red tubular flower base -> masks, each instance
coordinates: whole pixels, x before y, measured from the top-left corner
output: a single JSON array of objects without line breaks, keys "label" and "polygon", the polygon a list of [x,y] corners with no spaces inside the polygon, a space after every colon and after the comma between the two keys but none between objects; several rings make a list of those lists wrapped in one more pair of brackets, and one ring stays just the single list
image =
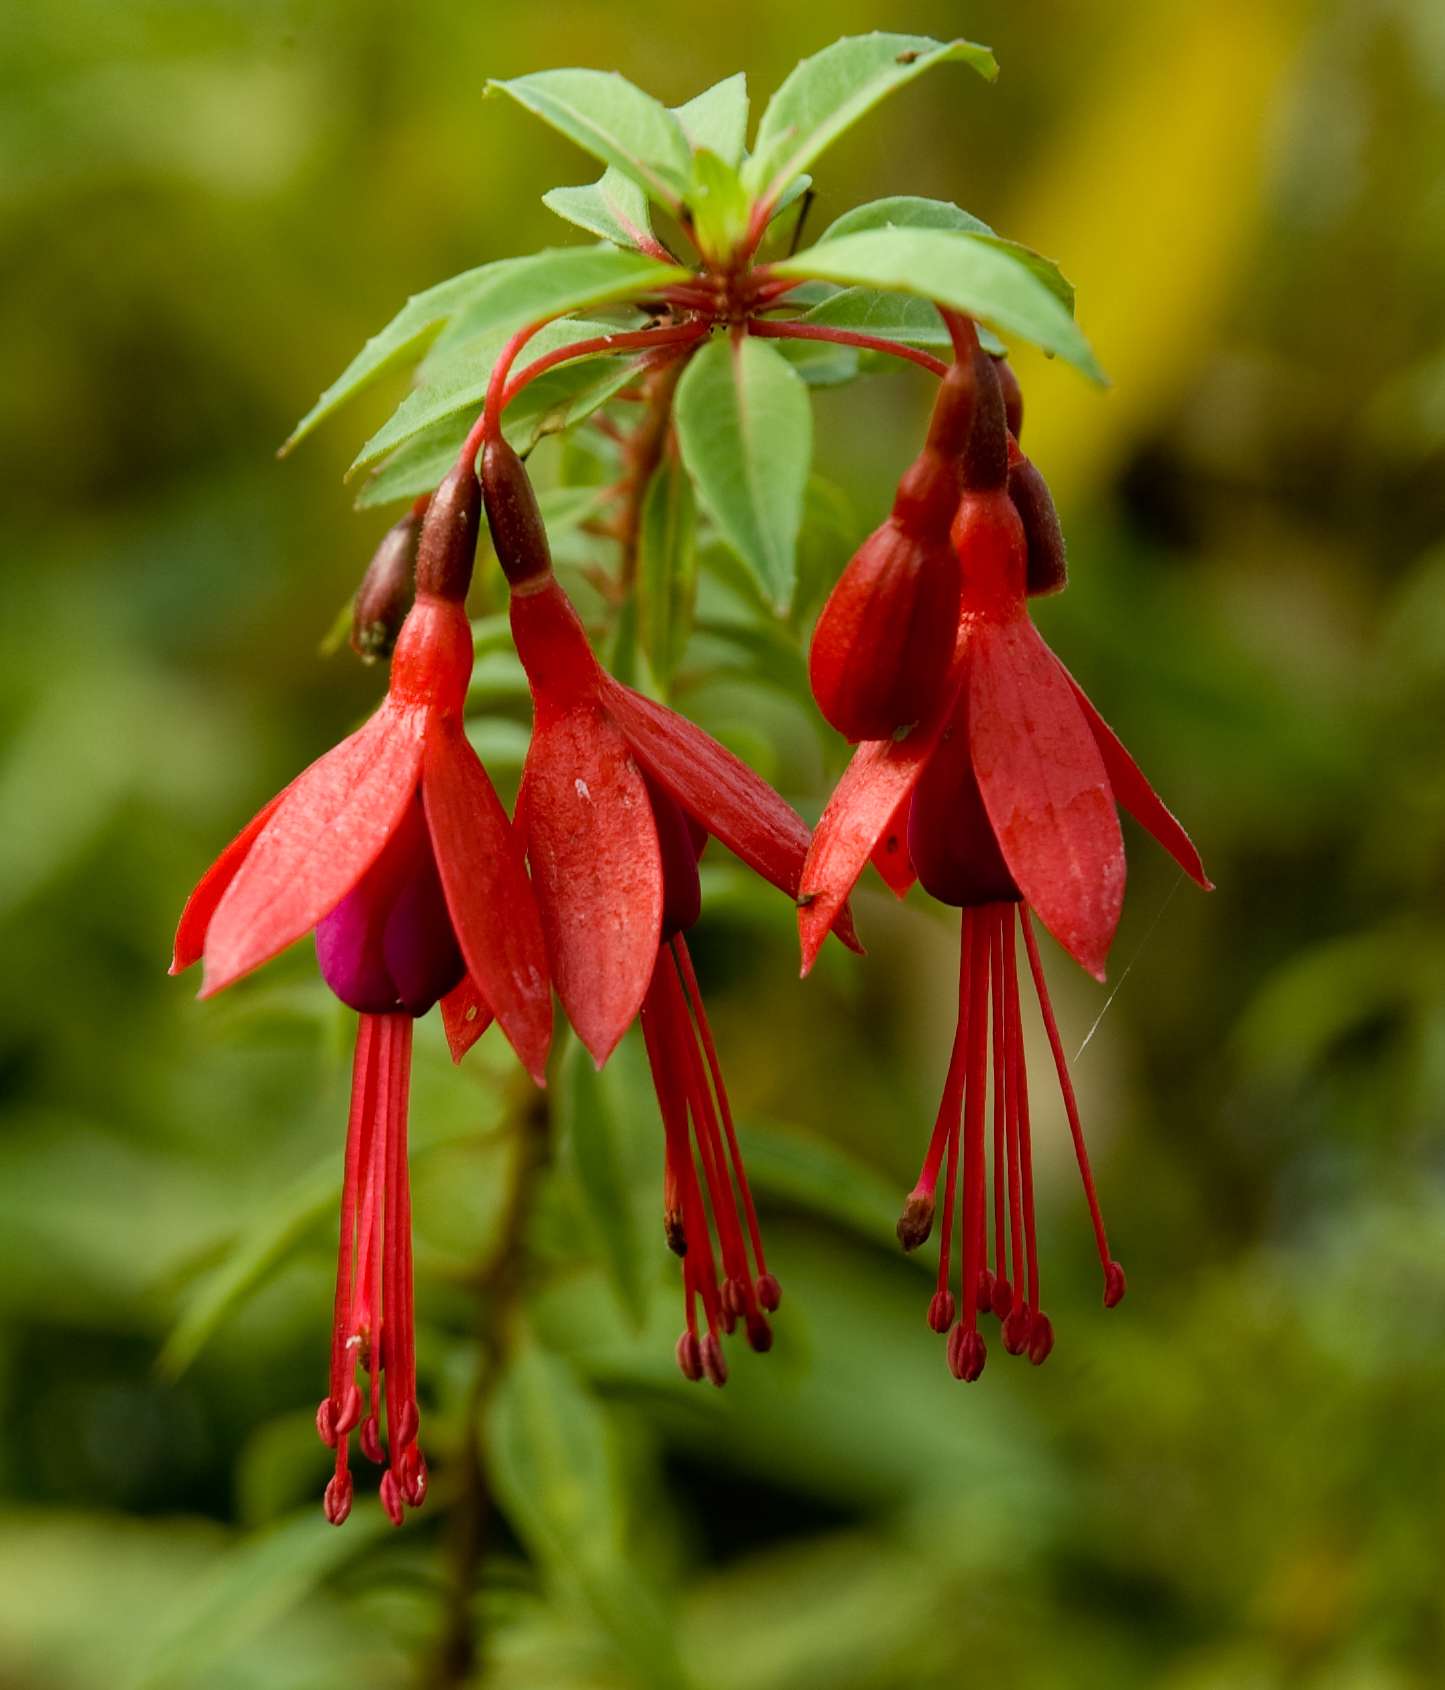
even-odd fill
[{"label": "red tubular flower base", "polygon": [[[937,1287],[928,1307],[928,1325],[948,1338],[948,1364],[957,1378],[972,1382],[982,1373],[988,1352],[978,1321],[991,1312],[1001,1323],[1004,1349],[1041,1365],[1054,1346],[1053,1326],[1041,1307],[1033,1188],[1031,1127],[1017,976],[1015,909],[1057,1071],[1104,1275],[1104,1303],[1112,1308],[1127,1288],[1122,1267],[1111,1257],[1075,1101],[1027,907],[1014,901],[966,907],[962,917],[958,1023],[944,1093],[920,1177],[906,1204],[897,1231],[906,1250],[918,1247],[931,1232],[940,1172],[944,1173],[944,1203]],[[959,1296],[949,1284],[955,1209],[959,1210]]]},{"label": "red tubular flower base", "polygon": [[[664,1228],[670,1248],[681,1257],[687,1322],[677,1346],[677,1362],[685,1377],[723,1386],[728,1376],[720,1339],[742,1322],[750,1345],[757,1352],[770,1349],[773,1337],[767,1315],[778,1308],[782,1290],[767,1270],[759,1227],[714,1043],[685,941],[679,934],[661,947],[640,1018],[665,1130]],[[699,1331],[698,1303],[702,1304],[704,1332]]]},{"label": "red tubular flower base", "polygon": [[[393,1524],[401,1525],[406,1506],[419,1507],[426,1497],[427,1466],[418,1444],[411,1224],[407,1145],[408,1101],[413,1022],[409,1014],[361,1015],[358,1031],[344,1170],[329,1391],[317,1410],[317,1428],[323,1442],[336,1450],[336,1470],[325,1492],[326,1519],[339,1526],[350,1514],[353,1486],[348,1464],[350,1432],[359,1425],[361,1452],[385,1469],[380,1484],[381,1500]],[[358,1368],[366,1379],[366,1397],[357,1382]],[[386,1445],[381,1444],[384,1401]]]}]

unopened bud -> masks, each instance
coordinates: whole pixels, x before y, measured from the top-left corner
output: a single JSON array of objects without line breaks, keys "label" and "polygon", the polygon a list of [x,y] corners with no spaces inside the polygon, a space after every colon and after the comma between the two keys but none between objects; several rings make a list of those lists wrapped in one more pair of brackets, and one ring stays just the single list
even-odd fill
[{"label": "unopened bud", "polygon": [[946,1289],[935,1291],[928,1308],[927,1323],[935,1333],[942,1334],[948,1331],[953,1324],[956,1310],[956,1304],[952,1292]]},{"label": "unopened bud", "polygon": [[1016,441],[1020,437],[1024,411],[1023,395],[1017,376],[1005,356],[994,358],[994,368],[1000,385],[1008,430]]},{"label": "unopened bud", "polygon": [[353,1496],[353,1482],[348,1470],[334,1475],[326,1486],[323,1503],[324,1514],[328,1522],[336,1526],[343,1524],[351,1511]]},{"label": "unopened bud", "polygon": [[1068,582],[1065,540],[1051,493],[1042,475],[1029,459],[1019,454],[1010,467],[1008,482],[1009,495],[1022,524],[1027,551],[1026,590],[1031,597],[1062,591]]},{"label": "unopened bud", "polygon": [[1106,1308],[1114,1308],[1123,1298],[1127,1288],[1127,1281],[1123,1267],[1119,1262],[1112,1260],[1106,1266],[1105,1277],[1104,1304]]},{"label": "unopened bud", "polygon": [[1042,1365],[1051,1352],[1054,1345],[1054,1330],[1048,1316],[1039,1311],[1033,1318],[1028,1345],[1028,1354],[1030,1362],[1036,1366]]},{"label": "unopened bud", "polygon": [[470,463],[456,465],[433,493],[419,535],[416,560],[416,591],[458,603],[464,602],[470,584],[480,523],[481,494],[473,468]]},{"label": "unopened bud", "polygon": [[928,1238],[932,1228],[935,1212],[935,1203],[931,1193],[914,1192],[907,1200],[896,1226],[897,1237],[904,1250],[910,1252],[920,1247]]},{"label": "unopened bud", "polygon": [[493,545],[507,581],[514,586],[543,578],[551,572],[551,557],[545,528],[525,463],[501,436],[488,440],[482,453],[482,486]]},{"label": "unopened bud", "polygon": [[366,663],[390,656],[415,594],[415,565],[421,529],[421,518],[412,510],[388,530],[373,555],[354,598],[350,645]]},{"label": "unopened bud", "polygon": [[689,1331],[684,1331],[677,1341],[675,1352],[678,1367],[685,1378],[692,1382],[699,1382],[703,1376],[703,1363],[700,1345],[697,1336]]},{"label": "unopened bud", "polygon": [[1003,395],[993,359],[980,348],[975,351],[973,360],[976,385],[973,425],[962,458],[962,485],[966,491],[981,492],[1004,488],[1008,475],[1008,432]]}]

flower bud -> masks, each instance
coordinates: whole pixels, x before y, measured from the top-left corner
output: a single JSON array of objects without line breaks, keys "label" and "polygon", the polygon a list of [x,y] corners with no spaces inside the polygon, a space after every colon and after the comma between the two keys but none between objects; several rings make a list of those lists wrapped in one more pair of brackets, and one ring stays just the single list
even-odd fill
[{"label": "flower bud", "polygon": [[1011,465],[1008,481],[1009,496],[1022,524],[1027,549],[1026,590],[1031,597],[1062,591],[1067,583],[1066,547],[1055,506],[1044,478],[1030,460],[1020,454]]},{"label": "flower bud", "polygon": [[354,651],[367,663],[390,656],[415,594],[415,564],[421,527],[420,515],[413,509],[388,530],[373,555],[354,598],[350,643]]},{"label": "flower bud", "polygon": [[480,489],[470,463],[456,465],[433,493],[421,528],[416,561],[416,585],[418,593],[462,603],[470,584],[480,521]]},{"label": "flower bud", "polygon": [[525,464],[513,449],[501,436],[488,440],[482,454],[482,486],[493,545],[506,578],[512,586],[543,578],[551,572],[551,557],[545,528]]},{"label": "flower bud", "polygon": [[961,469],[962,485],[967,492],[983,492],[1005,488],[1008,477],[1008,430],[1003,393],[995,361],[980,348],[975,348],[972,361],[976,390],[971,430],[964,450]]}]

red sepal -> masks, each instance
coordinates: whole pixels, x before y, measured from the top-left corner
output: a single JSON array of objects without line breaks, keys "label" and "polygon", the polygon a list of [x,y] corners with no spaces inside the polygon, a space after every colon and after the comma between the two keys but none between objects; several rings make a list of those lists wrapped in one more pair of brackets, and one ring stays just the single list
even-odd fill
[{"label": "red sepal", "polygon": [[475,981],[468,974],[454,989],[442,998],[440,1006],[444,1029],[453,1061],[458,1064],[493,1022],[492,1013]]},{"label": "red sepal", "polygon": [[900,801],[871,854],[871,861],[888,886],[901,901],[918,878],[908,847],[908,826],[911,798],[911,792]]},{"label": "red sepal", "polygon": [[203,954],[207,929],[216,909],[244,862],[254,842],[286,795],[289,787],[270,801],[227,846],[201,879],[188,899],[178,925],[169,972],[174,975],[193,965]]},{"label": "red sepal", "polygon": [[517,1054],[539,1085],[544,1084],[552,1026],[552,1004],[541,921],[526,872],[522,847],[480,761],[454,717],[435,718],[429,732],[422,772],[422,793],[437,864],[454,932],[468,969]]},{"label": "red sepal", "polygon": [[1059,663],[1098,747],[1115,800],[1161,845],[1180,867],[1206,891],[1215,889],[1204,870],[1200,855],[1180,823],[1161,800],[1133,758],[1061,662]]},{"label": "red sepal", "polygon": [[207,929],[202,997],[213,995],[308,932],[339,903],[376,859],[415,792],[423,751],[427,711],[387,699],[364,727],[308,767],[284,794],[221,899]]},{"label": "red sepal", "polygon": [[1024,614],[1003,622],[981,623],[972,637],[969,691],[969,736],[979,788],[1003,856],[1023,896],[1057,940],[1083,967],[1100,979],[1122,906],[1125,877],[1123,841],[1104,763],[1061,667]]},{"label": "red sepal", "polygon": [[659,849],[645,782],[620,730],[597,703],[585,702],[557,714],[538,715],[525,769],[527,846],[554,982],[575,1031],[600,1067],[639,1012],[656,960],[661,928],[663,881]]}]

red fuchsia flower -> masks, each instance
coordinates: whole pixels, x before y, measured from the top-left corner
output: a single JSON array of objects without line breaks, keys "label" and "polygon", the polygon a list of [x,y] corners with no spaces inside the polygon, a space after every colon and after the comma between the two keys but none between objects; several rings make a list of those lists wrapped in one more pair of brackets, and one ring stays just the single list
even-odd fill
[{"label": "red fuchsia flower", "polygon": [[[932,1230],[940,1171],[945,1183],[939,1277],[927,1316],[934,1331],[950,1332],[948,1360],[958,1378],[977,1379],[987,1355],[978,1315],[990,1310],[1002,1321],[1004,1348],[1041,1364],[1053,1345],[1053,1327],[1041,1308],[1035,1230],[1029,1105],[1016,966],[1016,931],[1021,934],[1066,1109],[1104,1276],[1104,1304],[1114,1306],[1125,1293],[1125,1274],[1110,1252],[1059,1032],[1047,994],[1031,911],[1081,965],[1101,980],[1124,896],[1125,862],[1116,806],[1126,808],[1202,887],[1210,888],[1197,851],[1113,733],[1035,630],[1026,609],[1026,593],[1062,585],[1062,548],[1046,487],[1009,441],[998,377],[978,354],[979,396],[952,533],[962,571],[962,609],[951,671],[935,705],[906,736],[861,744],[819,823],[803,874],[800,926],[805,974],[870,856],[900,896],[916,876],[934,898],[963,910],[958,1020],[943,1097],[921,1173],[897,1228],[905,1249],[917,1248]],[[950,1287],[954,1206],[960,1210],[960,1299]],[[990,1264],[988,1192],[992,1185],[993,1254]],[[1009,495],[1018,488],[1028,523]]]},{"label": "red fuchsia flower", "polygon": [[[418,1433],[407,1151],[407,1104],[413,1021],[441,999],[448,1037],[457,1060],[495,1017],[530,1073],[543,1084],[551,1028],[551,999],[541,926],[518,839],[462,727],[474,647],[463,605],[478,530],[480,496],[472,471],[446,480],[431,503],[417,552],[417,597],[398,638],[387,697],[365,726],[314,763],[256,816],[205,875],[188,901],[177,934],[172,973],[204,959],[203,998],[213,995],[312,931],[322,974],[337,997],[360,1014],[345,1159],[329,1392],[316,1414],[320,1436],[337,1454],[324,1502],[328,1519],[339,1525],[350,1512],[349,1433],[359,1425],[362,1452],[385,1467],[380,1496],[394,1523],[424,1499],[427,1479]],[[366,1414],[356,1376],[359,1367],[369,1380]],[[381,1443],[382,1389],[389,1456]]]},{"label": "red fuchsia flower", "polygon": [[[697,856],[713,836],[769,882],[796,900],[809,836],[803,821],[771,788],[724,748],[682,717],[613,680],[597,662],[580,621],[552,572],[546,536],[524,466],[504,440],[494,438],[484,448],[482,478],[495,548],[511,585],[511,626],[534,700],[534,725],[516,815],[525,839],[554,981],[573,1028],[600,1067],[633,1021],[641,1021],[665,1130],[664,1218],[667,1241],[682,1258],[687,1325],[676,1350],[683,1374],[720,1385],[727,1379],[720,1338],[741,1323],[754,1350],[767,1350],[781,1290],[769,1271],[717,1054],[684,936],[701,911]],[[835,912],[841,937],[852,937],[846,909]]]}]

